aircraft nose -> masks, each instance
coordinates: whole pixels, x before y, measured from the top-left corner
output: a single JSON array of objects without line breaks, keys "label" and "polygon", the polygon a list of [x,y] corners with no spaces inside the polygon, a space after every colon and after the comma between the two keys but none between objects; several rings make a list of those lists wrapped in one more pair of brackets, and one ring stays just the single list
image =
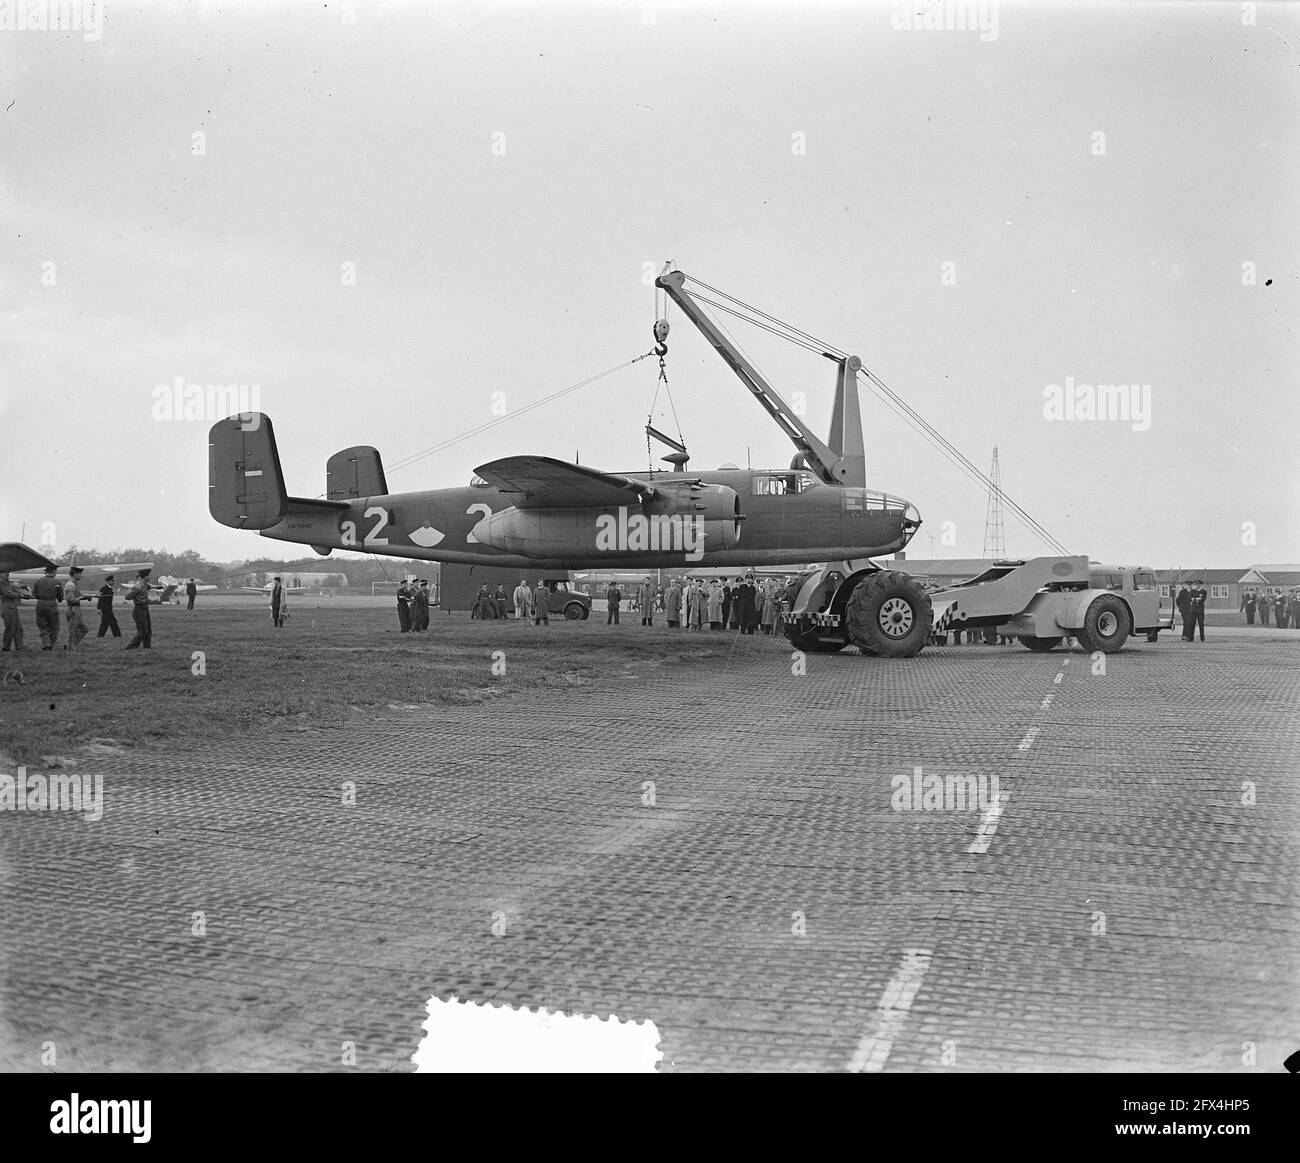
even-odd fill
[{"label": "aircraft nose", "polygon": [[911,502],[907,502],[904,509],[903,519],[902,523],[905,530],[909,532],[913,532],[922,525],[922,519],[918,509]]}]

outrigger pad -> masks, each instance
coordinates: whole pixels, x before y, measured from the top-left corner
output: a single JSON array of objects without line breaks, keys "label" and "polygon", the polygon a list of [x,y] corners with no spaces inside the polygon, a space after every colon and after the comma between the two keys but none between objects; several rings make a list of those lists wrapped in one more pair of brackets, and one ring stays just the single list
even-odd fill
[{"label": "outrigger pad", "polygon": [[220,421],[211,428],[209,436],[209,508],[214,520],[237,529],[267,529],[279,523],[287,511],[288,500],[271,421],[263,413],[241,413]]}]

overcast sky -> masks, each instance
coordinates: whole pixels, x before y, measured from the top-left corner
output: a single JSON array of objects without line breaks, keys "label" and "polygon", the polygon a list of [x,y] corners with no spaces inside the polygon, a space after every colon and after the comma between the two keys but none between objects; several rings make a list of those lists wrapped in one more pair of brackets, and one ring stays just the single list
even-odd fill
[{"label": "overcast sky", "polygon": [[[654,303],[643,273],[670,258],[686,271],[854,353],[984,470],[998,444],[1004,489],[1074,553],[1164,567],[1300,561],[1297,209],[1300,13],[1277,4],[943,4],[940,16],[984,16],[983,28],[910,29],[906,5],[724,4],[129,4],[114,0],[98,40],[76,31],[0,31],[0,311],[0,537],[37,543],[53,521],[58,546],[196,548],[214,559],[300,555],[299,548],[219,527],[207,513],[206,434],[212,419],[156,419],[157,384],[254,384],[275,426],[291,493],[320,495],[327,456],[353,443],[376,444],[390,464],[491,420],[494,391],[509,411],[648,350]],[[389,475],[394,490],[463,485],[477,464],[512,453],[546,454],[618,471],[647,467],[644,427],[658,369],[650,360]],[[869,486],[911,499],[926,519],[910,554],[967,557],[982,553],[987,497],[862,386]],[[794,449],[688,322],[675,315],[668,361],[674,400],[695,467],[786,465]],[[783,393],[806,392],[810,424],[825,433],[835,377],[830,362],[733,326],[733,332]],[[1044,389],[1079,383],[1150,385],[1146,420],[1047,419]],[[1007,515],[1008,553],[1048,552]],[[658,426],[677,431],[660,398]]]}]

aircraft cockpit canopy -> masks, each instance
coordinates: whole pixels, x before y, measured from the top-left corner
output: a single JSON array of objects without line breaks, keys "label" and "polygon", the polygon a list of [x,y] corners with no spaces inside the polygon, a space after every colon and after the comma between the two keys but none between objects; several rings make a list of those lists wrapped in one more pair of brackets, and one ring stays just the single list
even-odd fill
[{"label": "aircraft cockpit canopy", "polygon": [[755,473],[752,479],[751,492],[754,496],[773,495],[791,495],[805,492],[815,484],[812,472],[805,470],[794,470],[766,473]]}]

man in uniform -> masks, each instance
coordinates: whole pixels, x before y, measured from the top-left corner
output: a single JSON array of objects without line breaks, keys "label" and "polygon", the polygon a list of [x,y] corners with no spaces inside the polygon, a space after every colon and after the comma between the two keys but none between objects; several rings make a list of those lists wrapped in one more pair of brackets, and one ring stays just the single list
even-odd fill
[{"label": "man in uniform", "polygon": [[419,607],[420,613],[420,630],[427,631],[430,623],[431,589],[430,591],[428,579],[422,579],[420,583],[419,597],[420,601]]},{"label": "man in uniform", "polygon": [[63,588],[55,577],[57,566],[46,566],[44,576],[36,581],[33,586],[33,595],[36,600],[36,625],[42,643],[41,650],[46,651],[53,650],[59,635],[59,606],[63,599]]},{"label": "man in uniform", "polygon": [[412,596],[411,589],[407,580],[403,578],[396,593],[400,632],[405,633],[411,631],[412,623],[410,609],[410,604]]},{"label": "man in uniform", "polygon": [[187,610],[193,611],[197,592],[197,587],[195,579],[191,578],[186,583],[185,590],[187,597]]},{"label": "man in uniform", "polygon": [[607,588],[606,596],[607,606],[607,624],[619,624],[620,607],[622,598],[621,591],[616,582],[611,582]]},{"label": "man in uniform", "polygon": [[532,595],[533,601],[533,621],[535,625],[545,623],[549,625],[549,590],[544,580],[539,579]]},{"label": "man in uniform", "polygon": [[1272,606],[1272,602],[1266,588],[1259,592],[1257,599],[1257,610],[1261,626],[1265,626],[1269,625]]},{"label": "man in uniform", "polygon": [[79,587],[80,576],[84,571],[82,567],[72,566],[69,571],[69,579],[64,588],[64,601],[67,607],[67,640],[64,647],[65,651],[76,651],[87,632],[80,608],[84,596]]},{"label": "man in uniform", "polygon": [[492,597],[492,602],[497,619],[504,620],[507,616],[507,598],[503,583],[498,583],[495,593]]},{"label": "man in uniform", "polygon": [[737,592],[733,592],[732,610],[735,621],[742,634],[752,635],[758,619],[756,600],[757,596],[753,576],[747,573]]},{"label": "man in uniform", "polygon": [[411,602],[410,606],[411,620],[411,628],[413,632],[420,632],[425,628],[424,624],[427,613],[427,591],[422,590],[421,584],[417,582],[411,585]]},{"label": "man in uniform", "polygon": [[114,587],[115,575],[110,574],[105,577],[103,585],[98,589],[97,608],[100,614],[100,623],[96,636],[101,639],[109,630],[115,638],[121,638],[121,631],[113,611]]},{"label": "man in uniform", "polygon": [[9,572],[0,572],[0,617],[3,621],[3,652],[24,650],[23,639],[23,631],[19,613],[19,604],[24,596],[22,588],[10,580]]},{"label": "man in uniform", "polygon": [[1194,640],[1196,631],[1199,626],[1200,641],[1205,642],[1205,606],[1208,595],[1203,582],[1199,579],[1195,579],[1192,584],[1190,608],[1192,619],[1191,627],[1188,634],[1188,641]]},{"label": "man in uniform", "polygon": [[1176,607],[1182,620],[1182,629],[1181,636],[1183,641],[1192,641],[1191,602],[1191,592],[1187,583],[1183,583],[1179,588],[1175,602]]},{"label": "man in uniform", "polygon": [[139,647],[151,650],[151,618],[149,608],[149,576],[152,569],[141,569],[132,583],[127,596],[131,602],[133,619],[136,629],[136,635],[127,645],[127,649]]},{"label": "man in uniform", "polygon": [[1256,605],[1256,598],[1253,590],[1246,590],[1243,595],[1238,609],[1245,612],[1247,625],[1253,625],[1255,621]]},{"label": "man in uniform", "polygon": [[651,577],[646,576],[638,589],[638,602],[642,616],[641,621],[642,626],[652,626],[656,592]]},{"label": "man in uniform", "polygon": [[1286,628],[1289,620],[1289,612],[1287,598],[1280,588],[1273,602],[1274,624],[1279,628]]}]

